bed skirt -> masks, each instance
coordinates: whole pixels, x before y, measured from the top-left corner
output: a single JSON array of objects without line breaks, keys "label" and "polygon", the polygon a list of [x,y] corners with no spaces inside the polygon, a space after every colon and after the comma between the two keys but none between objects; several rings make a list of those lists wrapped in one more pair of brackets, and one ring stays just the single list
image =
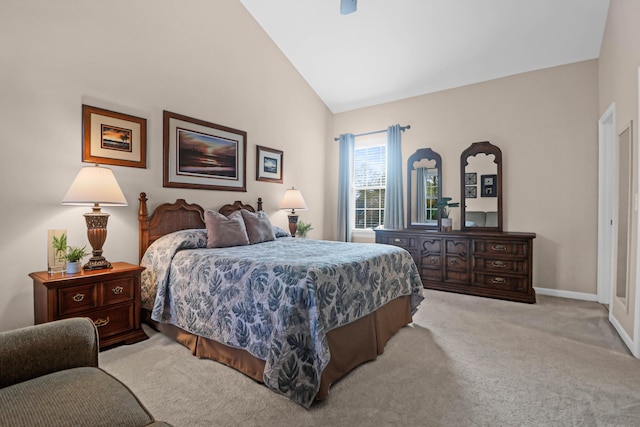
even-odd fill
[{"label": "bed skirt", "polygon": [[[410,296],[402,296],[384,305],[374,312],[349,324],[334,329],[326,333],[331,359],[321,376],[320,387],[315,400],[322,400],[328,396],[330,386],[359,365],[374,359],[383,352],[387,341],[402,327],[412,322]],[[257,358],[244,350],[233,348],[212,340],[192,334],[173,325],[155,322],[150,317],[150,312],[143,309],[143,321],[158,331],[184,345],[197,357],[214,360],[227,365],[262,383],[265,361]]]}]

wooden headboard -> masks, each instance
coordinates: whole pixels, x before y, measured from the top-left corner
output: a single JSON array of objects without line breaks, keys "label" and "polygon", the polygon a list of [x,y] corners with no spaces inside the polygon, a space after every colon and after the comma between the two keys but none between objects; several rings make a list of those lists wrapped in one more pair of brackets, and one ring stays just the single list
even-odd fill
[{"label": "wooden headboard", "polygon": [[[189,204],[183,199],[178,199],[173,203],[166,203],[159,205],[151,215],[148,213],[146,193],[142,192],[139,198],[139,262],[148,248],[155,240],[165,235],[176,231],[188,229],[201,229],[205,228],[204,215],[204,209],[200,206],[196,204]],[[219,209],[220,213],[226,216],[237,210],[246,209],[252,212],[257,212],[252,206],[239,201],[235,201],[233,204],[226,204]],[[262,198],[258,198],[257,203],[257,211],[262,210]]]}]

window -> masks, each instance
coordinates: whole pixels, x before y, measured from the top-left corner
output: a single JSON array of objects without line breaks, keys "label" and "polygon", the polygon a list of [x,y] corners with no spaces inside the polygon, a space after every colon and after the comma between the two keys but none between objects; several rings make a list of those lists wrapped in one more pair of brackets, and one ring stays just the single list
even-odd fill
[{"label": "window", "polygon": [[427,169],[427,173],[425,175],[425,181],[426,179],[425,187],[426,191],[425,194],[426,209],[425,209],[427,221],[438,221],[438,209],[436,206],[438,199],[438,188],[437,169],[430,168],[432,169]]},{"label": "window", "polygon": [[382,224],[384,220],[384,210],[386,179],[387,157],[386,144],[384,140],[377,140],[377,144],[373,145],[361,146],[357,143],[354,152],[354,174],[355,214],[355,229],[372,229]]}]

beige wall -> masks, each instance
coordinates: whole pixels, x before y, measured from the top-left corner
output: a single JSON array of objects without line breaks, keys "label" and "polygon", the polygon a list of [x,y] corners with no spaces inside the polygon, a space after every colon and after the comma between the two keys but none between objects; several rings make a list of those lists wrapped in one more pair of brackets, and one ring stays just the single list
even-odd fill
[{"label": "beige wall", "polygon": [[[403,156],[405,164],[409,156],[419,148],[430,147],[443,157],[443,195],[460,201],[460,153],[473,142],[488,140],[501,148],[503,154],[504,226],[505,231],[524,231],[538,233],[534,243],[534,287],[596,294],[597,196],[597,124],[598,116],[597,81],[597,59],[514,76],[335,115],[333,135],[346,132],[359,133],[385,128],[392,124],[411,125],[411,129],[403,133]],[[337,143],[329,143],[327,185],[337,188]],[[336,211],[336,200],[327,197],[327,216]],[[335,214],[326,220],[326,230],[335,230]],[[459,209],[453,209],[454,228],[459,228]]]},{"label": "beige wall", "polygon": [[[640,2],[633,0],[611,0],[599,61],[599,111],[602,115],[613,102],[616,107],[616,132],[621,131],[632,119],[633,127],[634,151],[638,153],[638,68],[640,64],[640,26],[638,26],[638,17],[640,17]],[[634,335],[634,318],[637,287],[637,264],[633,270],[631,280],[633,284],[630,289],[629,298],[630,305],[628,309],[620,307],[616,304],[616,300],[612,301],[612,310],[628,335],[633,339]],[[634,247],[632,257],[635,261],[637,252],[637,212],[635,212],[631,235]],[[638,158],[637,153],[634,157],[634,164],[635,168],[633,193],[637,195],[638,191]]]},{"label": "beige wall", "polygon": [[[165,0],[111,1],[107,2],[67,0],[47,1],[3,0],[0,4],[0,140],[0,219],[0,257],[3,261],[0,288],[0,331],[33,323],[33,297],[28,272],[46,270],[46,238],[48,229],[67,229],[71,245],[88,245],[82,214],[89,208],[60,206],[63,195],[81,166],[81,104],[88,104],[148,119],[148,168],[112,167],[130,205],[124,208],[110,208],[109,233],[104,249],[107,260],[137,262],[138,235],[137,220],[137,194],[146,190],[152,209],[159,203],[180,198],[214,208],[238,199],[252,203],[261,195],[274,223],[286,227],[286,214],[276,209],[285,189],[291,186],[302,189],[310,210],[301,213],[302,219],[315,225],[310,237],[323,237],[324,200],[328,192],[322,179],[325,172],[325,143],[331,119],[330,112],[237,0],[193,0],[188,2]],[[247,193],[162,188],[162,110],[166,110],[247,131]],[[284,151],[284,185],[255,181],[255,145],[262,145]]]}]

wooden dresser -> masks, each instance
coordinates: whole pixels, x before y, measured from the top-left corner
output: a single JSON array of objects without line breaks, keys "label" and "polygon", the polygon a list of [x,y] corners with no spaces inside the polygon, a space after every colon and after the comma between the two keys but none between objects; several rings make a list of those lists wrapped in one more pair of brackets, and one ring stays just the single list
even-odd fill
[{"label": "wooden dresser", "polygon": [[532,262],[534,233],[479,231],[465,231],[443,232],[415,229],[404,229],[394,230],[376,229],[376,243],[389,244],[402,247],[411,253],[417,266],[425,288],[433,289],[528,303],[535,303],[535,293],[532,283]]},{"label": "wooden dresser", "polygon": [[140,277],[144,267],[116,261],[111,269],[84,271],[76,274],[37,272],[28,275],[33,279],[34,295],[34,316],[36,324],[72,317],[90,317],[98,328],[100,349],[122,343],[131,344],[148,338],[141,326]]}]

